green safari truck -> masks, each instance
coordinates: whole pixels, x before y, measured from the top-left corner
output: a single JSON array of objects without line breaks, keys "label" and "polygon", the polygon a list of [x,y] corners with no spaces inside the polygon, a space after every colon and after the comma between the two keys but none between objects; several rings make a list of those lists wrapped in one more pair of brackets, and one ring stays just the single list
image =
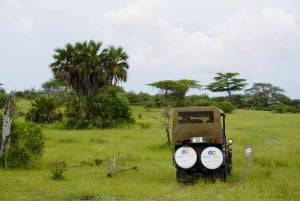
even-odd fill
[{"label": "green safari truck", "polygon": [[173,113],[172,140],[174,147],[173,161],[176,168],[176,180],[180,182],[185,182],[194,181],[195,178],[201,177],[206,179],[211,178],[214,182],[217,178],[225,182],[228,175],[230,175],[232,171],[232,151],[231,147],[232,141],[231,139],[227,140],[225,128],[225,113],[217,107],[187,107],[185,108],[176,108]]}]

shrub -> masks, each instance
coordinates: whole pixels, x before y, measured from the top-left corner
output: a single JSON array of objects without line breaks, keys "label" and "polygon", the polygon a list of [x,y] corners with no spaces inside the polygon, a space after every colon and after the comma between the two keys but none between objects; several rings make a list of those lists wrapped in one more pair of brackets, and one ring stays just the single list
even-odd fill
[{"label": "shrub", "polygon": [[32,106],[32,107],[28,113],[26,113],[26,119],[27,121],[31,121],[37,123],[51,123],[55,121],[62,120],[62,113],[56,111],[57,106],[56,103],[57,102],[55,98],[54,97],[50,97],[42,96],[33,101]]},{"label": "shrub", "polygon": [[53,162],[48,165],[48,169],[52,174],[52,178],[56,180],[62,179],[64,178],[63,173],[67,170],[67,166],[64,160],[57,160]]},{"label": "shrub", "polygon": [[226,113],[230,113],[236,109],[236,107],[231,103],[227,101],[223,101],[225,102],[217,102],[216,105],[218,107],[224,111]]},{"label": "shrub", "polygon": [[201,107],[205,107],[209,106],[214,105],[214,102],[209,100],[207,100],[201,99],[197,101],[196,104],[197,106]]},{"label": "shrub", "polygon": [[94,98],[89,100],[83,100],[70,99],[70,103],[67,105],[66,114],[65,128],[73,128],[78,129],[95,127],[98,128],[107,128],[114,127],[121,124],[132,123],[134,122],[134,120],[126,99],[111,95],[101,96],[103,95],[99,95]]},{"label": "shrub", "polygon": [[153,100],[149,100],[144,102],[144,107],[147,108],[152,108],[156,107],[158,107],[156,106],[161,104],[154,102]]},{"label": "shrub", "polygon": [[270,111],[277,113],[297,113],[298,111],[296,107],[293,107],[285,105],[271,105],[269,108]]},{"label": "shrub", "polygon": [[146,123],[142,122],[139,123],[141,129],[147,129],[151,127],[151,124],[147,122]]},{"label": "shrub", "polygon": [[32,161],[33,160],[32,155],[28,149],[22,144],[18,144],[17,146],[15,143],[15,145],[9,148],[6,154],[6,163],[7,167],[12,168],[22,168],[29,169],[33,166]]},{"label": "shrub", "polygon": [[[0,126],[1,132],[2,134],[3,125],[3,115],[1,111],[0,116]],[[0,137],[0,143],[2,139],[2,135]]]},{"label": "shrub", "polygon": [[1,91],[0,92],[0,108],[2,109],[5,105],[6,101],[8,97],[8,95]]},{"label": "shrub", "polygon": [[206,95],[189,95],[191,96],[186,96],[184,101],[184,105],[187,107],[194,106],[207,106],[211,105],[210,102],[209,97]]},{"label": "shrub", "polygon": [[26,168],[28,169],[34,167],[36,163],[42,154],[44,147],[44,138],[41,131],[40,127],[33,123],[24,123],[14,124],[13,122],[11,129],[11,144],[9,148],[1,159],[2,164],[4,165],[4,159],[6,162],[7,167],[12,168]]}]

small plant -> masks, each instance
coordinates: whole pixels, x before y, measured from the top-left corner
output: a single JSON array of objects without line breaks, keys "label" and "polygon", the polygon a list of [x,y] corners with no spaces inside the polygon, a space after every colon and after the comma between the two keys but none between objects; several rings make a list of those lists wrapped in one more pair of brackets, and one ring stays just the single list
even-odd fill
[{"label": "small plant", "polygon": [[98,158],[94,159],[91,159],[93,160],[89,159],[80,161],[80,166],[91,166],[96,165],[98,166],[102,164],[103,160]]},{"label": "small plant", "polygon": [[95,165],[99,166],[100,165],[104,162],[103,161],[102,159],[95,159],[93,160],[95,164]]},{"label": "small plant", "polygon": [[142,119],[142,114],[140,112],[138,115],[138,119]]},{"label": "small plant", "polygon": [[236,108],[231,102],[225,101],[223,102],[217,102],[216,105],[218,107],[224,111],[226,113],[232,113]]},{"label": "small plant", "polygon": [[151,127],[151,124],[147,122],[148,123],[140,122],[139,125],[141,129],[147,129]]},{"label": "small plant", "polygon": [[81,161],[80,162],[80,166],[93,166],[94,164],[94,162],[90,160],[83,160]]},{"label": "small plant", "polygon": [[89,141],[94,142],[101,144],[103,143],[107,143],[108,141],[104,139],[103,138],[98,136],[99,137],[93,138]]},{"label": "small plant", "polygon": [[63,160],[57,160],[49,164],[48,168],[49,170],[52,174],[52,178],[56,180],[64,179],[63,173],[67,170],[65,161]]},{"label": "small plant", "polygon": [[61,143],[72,143],[73,141],[73,139],[71,138],[62,138],[58,141]]}]

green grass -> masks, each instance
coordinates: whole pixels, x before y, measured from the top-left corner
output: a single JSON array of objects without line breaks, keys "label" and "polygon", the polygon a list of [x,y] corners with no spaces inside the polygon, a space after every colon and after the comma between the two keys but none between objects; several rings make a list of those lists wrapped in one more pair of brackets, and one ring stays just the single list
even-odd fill
[{"label": "green grass", "polygon": [[[137,121],[135,125],[124,128],[101,130],[96,129],[75,131],[71,130],[58,130],[51,126],[43,126],[43,132],[46,138],[46,146],[40,168],[32,170],[11,170],[0,169],[0,200],[23,201],[39,201],[103,200],[107,201],[122,200],[129,201],[140,200],[147,201],[174,200],[237,201],[264,200],[268,201],[279,200],[300,200],[299,192],[300,178],[299,174],[300,166],[299,158],[300,150],[299,124],[300,114],[276,114],[265,112],[238,110],[231,114],[227,115],[227,135],[233,139],[233,160],[234,166],[233,173],[226,183],[221,182],[213,183],[201,181],[194,185],[186,185],[175,182],[175,169],[172,165],[172,148],[166,144],[166,138],[162,122],[157,121],[153,117],[164,119],[159,114],[162,110],[155,109],[149,110],[142,107],[134,107],[133,112]],[[103,164],[97,165],[92,162],[96,160],[112,160],[117,152],[119,152],[118,165],[123,168],[137,166],[138,170],[129,171],[113,174],[112,178],[107,177],[108,170]],[[54,180],[46,165],[57,160],[64,160],[67,165],[67,170],[64,174],[64,179]],[[244,149],[249,143],[253,148],[253,164],[249,170],[244,155]]]}]

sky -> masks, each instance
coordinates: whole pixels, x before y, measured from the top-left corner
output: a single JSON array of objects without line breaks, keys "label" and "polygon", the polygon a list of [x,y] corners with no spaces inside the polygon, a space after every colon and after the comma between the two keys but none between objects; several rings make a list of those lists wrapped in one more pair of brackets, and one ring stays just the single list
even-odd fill
[{"label": "sky", "polygon": [[[129,67],[127,81],[120,84],[126,91],[143,92],[154,94],[159,91],[146,84],[164,80],[190,79],[198,81],[202,85],[206,85],[214,81],[216,73],[236,72],[241,74],[237,77],[246,79],[248,84],[246,88],[252,87],[254,83],[263,82],[278,86],[284,90],[284,94],[293,99],[300,99],[299,89],[300,85],[300,0],[108,0],[0,0],[0,82],[6,92],[30,89],[40,90],[43,83],[53,78],[53,74],[49,66],[53,61],[53,57],[56,48],[64,48],[66,44],[92,40],[103,43],[103,48],[110,46],[122,47],[129,57],[128,61]],[[213,95],[215,93],[204,90],[193,91],[189,93]]]}]

